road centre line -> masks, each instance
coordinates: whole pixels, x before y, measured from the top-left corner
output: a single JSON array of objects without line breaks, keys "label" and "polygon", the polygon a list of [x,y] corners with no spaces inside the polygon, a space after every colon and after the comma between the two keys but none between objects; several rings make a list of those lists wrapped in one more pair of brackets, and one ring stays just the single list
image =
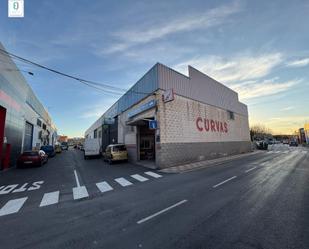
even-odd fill
[{"label": "road centre line", "polygon": [[135,175],[131,175],[131,177],[141,182],[147,181],[149,179],[147,178],[146,178],[138,174],[133,174]]},{"label": "road centre line", "polygon": [[10,214],[17,213],[21,208],[24,204],[28,197],[23,197],[25,198],[21,198],[8,201],[0,210],[0,216],[2,216]]},{"label": "road centre line", "polygon": [[88,192],[85,186],[81,186],[73,188],[73,199],[75,200],[85,198],[89,196]]},{"label": "road centre line", "polygon": [[247,170],[245,170],[245,173],[247,173],[255,169],[257,167],[252,167],[254,168],[251,168]]},{"label": "road centre line", "polygon": [[146,174],[155,178],[159,178],[163,176],[161,175],[160,175],[151,171],[146,171],[148,172],[143,172]]},{"label": "road centre line", "polygon": [[236,178],[238,176],[234,176],[232,177],[227,179],[213,186],[213,188],[215,188],[223,184]]},{"label": "road centre line", "polygon": [[187,200],[183,200],[179,202],[178,202],[175,204],[164,209],[153,214],[138,221],[137,220],[137,224],[140,224],[149,220],[157,216],[170,210],[171,209],[183,204],[187,202]]},{"label": "road centre line", "polygon": [[114,180],[122,186],[125,187],[133,184],[124,178],[122,177],[114,179]]},{"label": "road centre line", "polygon": [[59,197],[60,191],[55,191],[53,192],[45,193],[41,201],[40,206],[41,207],[55,204],[59,202]]},{"label": "road centre line", "polygon": [[80,183],[78,178],[76,170],[74,170],[75,179],[76,181],[77,187],[80,187]]}]

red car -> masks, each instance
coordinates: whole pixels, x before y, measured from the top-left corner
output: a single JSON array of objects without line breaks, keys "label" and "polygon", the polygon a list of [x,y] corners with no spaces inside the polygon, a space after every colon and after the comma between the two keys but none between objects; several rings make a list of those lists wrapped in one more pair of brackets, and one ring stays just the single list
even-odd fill
[{"label": "red car", "polygon": [[17,167],[32,166],[41,166],[48,161],[48,157],[46,153],[44,151],[40,150],[41,151],[26,151],[22,153],[19,157],[17,161]]}]

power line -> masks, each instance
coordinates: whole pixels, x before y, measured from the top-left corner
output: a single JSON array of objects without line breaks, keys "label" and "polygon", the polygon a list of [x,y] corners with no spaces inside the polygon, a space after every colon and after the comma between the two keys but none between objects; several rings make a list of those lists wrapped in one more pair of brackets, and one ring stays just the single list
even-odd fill
[{"label": "power line", "polygon": [[[84,84],[95,88],[99,90],[105,91],[109,93],[121,95],[126,90],[124,89],[119,88],[110,86],[108,85],[90,81],[61,72],[57,70],[53,69],[47,67],[31,61],[29,60],[16,55],[8,52],[2,49],[0,49],[0,53],[1,52],[7,55],[24,62],[38,67],[44,69],[62,76],[70,78],[78,81]],[[95,84],[100,86],[102,87],[109,88],[108,90],[99,88],[92,85],[90,84]],[[121,91],[122,93],[118,92]]]},{"label": "power line", "polygon": [[[66,77],[76,80],[90,87],[92,87],[98,90],[106,92],[110,94],[114,94],[121,95],[128,91],[128,92],[132,92],[138,94],[142,94],[147,95],[151,93],[147,92],[141,92],[135,91],[132,89],[127,90],[122,88],[115,87],[105,84],[92,81],[84,79],[74,76],[62,72],[45,66],[16,55],[6,51],[0,48],[0,52],[1,52],[6,55],[14,58],[23,62],[49,71],[60,75]],[[103,89],[99,87],[109,88],[107,89]],[[98,87],[95,86],[100,86]]]}]

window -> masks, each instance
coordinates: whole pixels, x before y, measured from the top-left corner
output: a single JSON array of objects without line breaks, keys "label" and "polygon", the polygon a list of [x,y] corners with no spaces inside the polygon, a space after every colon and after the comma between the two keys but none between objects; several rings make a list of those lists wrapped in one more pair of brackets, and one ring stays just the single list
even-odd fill
[{"label": "window", "polygon": [[142,138],[140,144],[140,149],[151,149],[152,145],[151,147],[151,142],[150,140],[146,138]]},{"label": "window", "polygon": [[46,124],[43,123],[43,129],[46,130]]},{"label": "window", "polygon": [[100,139],[102,136],[102,131],[100,129],[98,136]]},{"label": "window", "polygon": [[42,121],[38,119],[37,120],[37,124],[40,128],[42,125]]},{"label": "window", "polygon": [[113,147],[113,152],[126,151],[126,149],[125,145],[118,145]]},{"label": "window", "polygon": [[233,120],[235,119],[234,114],[235,113],[231,111],[227,111],[228,113],[228,119]]},{"label": "window", "polygon": [[97,138],[97,130],[98,129],[94,130],[94,138]]}]

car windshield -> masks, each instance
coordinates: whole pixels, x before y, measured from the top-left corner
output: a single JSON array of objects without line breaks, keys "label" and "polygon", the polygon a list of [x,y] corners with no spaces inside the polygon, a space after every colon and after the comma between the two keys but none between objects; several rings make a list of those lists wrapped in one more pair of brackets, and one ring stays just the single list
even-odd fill
[{"label": "car windshield", "polygon": [[53,146],[42,146],[41,149],[45,151],[52,151],[53,150]]},{"label": "car windshield", "polygon": [[119,146],[114,146],[113,149],[114,152],[126,151],[126,149],[125,145],[117,145]]}]

